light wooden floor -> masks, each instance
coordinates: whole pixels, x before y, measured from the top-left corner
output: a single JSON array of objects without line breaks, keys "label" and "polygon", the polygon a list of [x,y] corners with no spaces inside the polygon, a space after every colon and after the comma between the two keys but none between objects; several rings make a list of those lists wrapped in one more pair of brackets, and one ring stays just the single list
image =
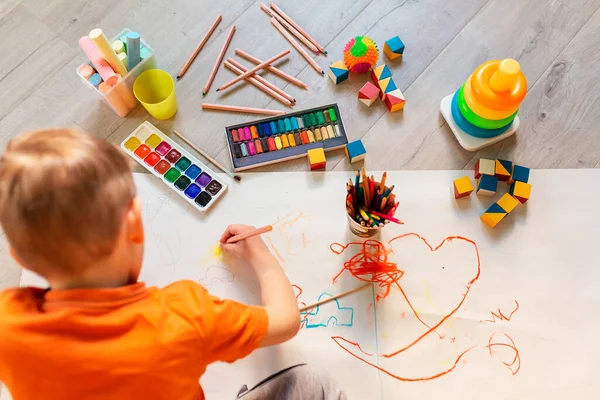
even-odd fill
[{"label": "light wooden floor", "polygon": [[[292,48],[292,57],[280,67],[309,84],[308,91],[285,87],[297,100],[297,110],[337,101],[350,139],[362,138],[368,150],[367,165],[369,169],[470,169],[477,158],[503,156],[534,168],[591,168],[600,166],[600,53],[597,42],[600,35],[600,0],[302,0],[280,0],[279,5],[329,50],[329,57],[316,57],[323,69],[340,58],[343,46],[351,36],[367,34],[381,45],[388,38],[398,34],[407,45],[403,62],[390,64],[396,82],[408,100],[404,111],[390,115],[380,102],[368,109],[358,102],[355,95],[367,77],[358,75],[336,88],[328,78],[318,75]],[[200,111],[202,87],[230,24],[238,28],[228,56],[236,46],[264,59],[291,46],[274,29],[256,1],[247,0],[52,0],[1,0],[0,11],[0,150],[16,134],[36,127],[69,126],[82,128],[117,143],[148,116],[140,106],[127,120],[118,118],[81,83],[74,70],[85,59],[77,44],[78,38],[99,26],[110,36],[127,27],[138,31],[155,50],[158,66],[174,75],[216,15],[223,14],[222,24],[182,81],[176,85],[180,108],[174,120],[163,122],[151,121],[167,132],[176,127],[225,164],[229,165],[223,126],[248,120],[248,116]],[[477,153],[466,152],[458,145],[438,112],[440,100],[457,89],[478,64],[489,59],[511,57],[520,62],[529,82],[529,92],[520,111],[522,125],[516,136]],[[233,76],[228,70],[221,70],[206,101],[259,107],[284,108],[246,83],[220,96],[213,89]],[[18,284],[19,270],[0,265],[0,288]],[[328,155],[327,169],[352,170],[341,152]],[[308,170],[305,159],[266,168],[261,171]],[[268,73],[263,75],[283,88],[286,84]]]},{"label": "light wooden floor", "polygon": [[[366,165],[370,169],[470,169],[477,158],[503,156],[534,168],[591,168],[600,166],[600,136],[596,127],[600,122],[600,53],[597,46],[600,35],[600,0],[326,0],[280,1],[279,5],[329,50],[329,56],[315,58],[323,68],[341,58],[342,48],[350,37],[365,33],[379,43],[396,34],[407,44],[403,62],[389,62],[395,79],[408,100],[404,111],[389,115],[380,101],[369,109],[357,101],[356,92],[368,77],[356,76],[336,87],[327,77],[320,76],[292,49],[292,57],[280,67],[310,85],[305,92],[269,74],[263,75],[285,89],[297,99],[297,110],[337,101],[350,139],[362,138],[368,150]],[[236,46],[264,59],[290,47],[261,11],[258,2],[247,0],[93,0],[3,0],[0,6],[0,149],[19,132],[39,127],[76,126],[117,143],[149,115],[140,107],[124,120],[117,117],[84,86],[74,71],[85,58],[77,43],[79,37],[100,26],[110,37],[126,27],[139,31],[156,52],[158,66],[174,75],[217,14],[224,15],[218,30],[184,78],[176,86],[180,107],[175,119],[164,122],[151,121],[167,132],[176,127],[223,163],[229,165],[223,126],[248,120],[248,116],[201,111],[202,88],[230,24],[237,28],[228,56]],[[510,57],[519,60],[529,82],[529,92],[520,111],[522,125],[516,136],[475,154],[462,150],[438,112],[440,100],[457,89],[478,64],[488,59]],[[247,83],[220,96],[213,89],[234,75],[222,68],[206,101],[260,107],[285,108]],[[0,287],[18,284],[19,271],[0,265]],[[328,155],[327,169],[352,170],[341,152]],[[308,170],[305,159],[269,167],[261,171]]]}]

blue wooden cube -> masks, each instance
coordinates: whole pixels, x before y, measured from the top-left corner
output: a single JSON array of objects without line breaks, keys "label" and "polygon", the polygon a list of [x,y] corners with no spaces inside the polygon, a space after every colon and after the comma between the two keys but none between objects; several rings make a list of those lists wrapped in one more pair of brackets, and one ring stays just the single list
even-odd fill
[{"label": "blue wooden cube", "polygon": [[398,36],[396,36],[386,41],[385,40],[384,48],[384,52],[389,59],[393,60],[402,56],[405,48],[404,44]]},{"label": "blue wooden cube", "polygon": [[345,148],[346,154],[350,163],[353,163],[359,161],[364,160],[366,156],[366,150],[361,140],[359,140],[352,142],[348,143]]},{"label": "blue wooden cube", "polygon": [[530,169],[519,165],[515,165],[513,166],[512,175],[509,181],[510,185],[511,184],[515,181],[523,182],[524,183],[528,183]]},{"label": "blue wooden cube", "polygon": [[342,61],[337,61],[330,65],[329,70],[329,76],[336,85],[348,79],[349,75],[349,71],[344,62]]},{"label": "blue wooden cube", "polygon": [[499,179],[492,175],[482,175],[478,182],[477,193],[478,195],[489,196],[493,196],[497,192],[498,180]]}]

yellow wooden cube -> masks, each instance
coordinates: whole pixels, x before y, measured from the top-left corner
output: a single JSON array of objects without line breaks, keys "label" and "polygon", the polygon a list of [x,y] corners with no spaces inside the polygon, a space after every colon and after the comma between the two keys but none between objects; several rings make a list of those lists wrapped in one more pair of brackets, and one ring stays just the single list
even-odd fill
[{"label": "yellow wooden cube", "polygon": [[464,176],[453,181],[455,199],[457,199],[468,196],[473,192],[474,188],[468,176]]},{"label": "yellow wooden cube", "polygon": [[325,153],[323,148],[312,149],[308,150],[307,154],[311,170],[315,170],[324,169],[326,166],[326,160]]},{"label": "yellow wooden cube", "polygon": [[518,200],[514,197],[508,193],[506,193],[497,201],[496,205],[497,203],[506,213],[510,213],[520,204]]}]

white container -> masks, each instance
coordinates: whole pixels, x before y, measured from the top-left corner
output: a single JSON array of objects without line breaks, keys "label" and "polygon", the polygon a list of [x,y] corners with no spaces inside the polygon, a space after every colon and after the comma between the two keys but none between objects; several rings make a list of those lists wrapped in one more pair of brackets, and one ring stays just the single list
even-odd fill
[{"label": "white container", "polygon": [[[107,91],[103,93],[86,79],[80,72],[81,68],[88,64],[82,64],[77,68],[76,72],[84,82],[84,84],[96,93],[115,113],[121,117],[125,117],[130,112],[137,107],[138,103],[133,93],[133,85],[135,80],[139,75],[147,70],[156,68],[154,53],[152,49],[142,38],[140,42],[144,53],[150,50],[150,54],[140,61],[136,67],[129,71],[125,77],[121,78],[117,84],[113,86]],[[119,39],[132,30],[126,28],[116,36],[112,38],[111,42]]]}]

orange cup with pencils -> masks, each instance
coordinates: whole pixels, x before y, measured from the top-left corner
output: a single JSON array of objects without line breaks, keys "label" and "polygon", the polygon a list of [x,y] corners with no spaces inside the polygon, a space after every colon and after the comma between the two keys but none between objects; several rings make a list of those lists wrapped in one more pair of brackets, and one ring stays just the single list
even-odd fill
[{"label": "orange cup with pencils", "polygon": [[403,223],[394,216],[399,204],[393,191],[395,186],[386,186],[387,173],[384,172],[380,181],[375,181],[374,176],[368,177],[363,167],[362,171],[357,171],[356,176],[354,181],[350,180],[346,185],[347,190],[345,202],[350,231],[355,235],[362,237],[372,237],[379,233],[381,229],[390,223],[402,224]]}]

